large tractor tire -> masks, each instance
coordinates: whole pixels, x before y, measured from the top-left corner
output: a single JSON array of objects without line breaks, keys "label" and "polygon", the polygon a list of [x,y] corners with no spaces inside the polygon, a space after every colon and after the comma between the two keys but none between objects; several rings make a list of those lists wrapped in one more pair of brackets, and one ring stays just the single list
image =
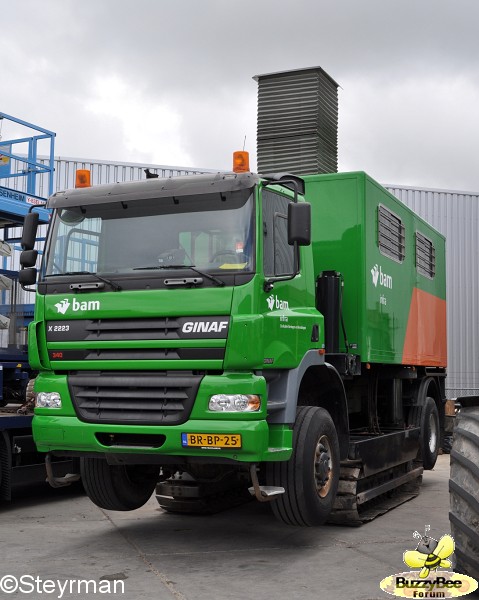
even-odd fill
[{"label": "large tractor tire", "polygon": [[451,466],[449,486],[450,496],[450,511],[449,516],[452,535],[455,541],[455,571],[472,577],[479,581],[479,422],[479,398],[470,398],[460,399],[462,407],[457,415],[454,430],[452,448],[450,455],[451,461]]},{"label": "large tractor tire", "polygon": [[159,468],[142,465],[109,465],[104,458],[80,458],[80,465],[81,480],[85,490],[92,502],[101,508],[108,510],[125,511],[134,510],[144,505],[152,495],[159,477]]},{"label": "large tractor tire", "polygon": [[293,453],[289,461],[267,463],[267,485],[284,487],[286,491],[270,504],[277,519],[287,524],[303,526],[315,526],[323,524],[328,518],[332,509],[338,486],[340,467],[340,459],[339,444],[336,429],[329,413],[323,408],[307,406],[298,408],[293,433]]}]

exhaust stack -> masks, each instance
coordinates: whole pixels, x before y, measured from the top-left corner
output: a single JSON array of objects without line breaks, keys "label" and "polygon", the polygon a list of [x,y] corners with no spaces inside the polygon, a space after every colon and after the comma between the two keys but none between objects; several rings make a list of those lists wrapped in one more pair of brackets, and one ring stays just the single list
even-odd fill
[{"label": "exhaust stack", "polygon": [[320,66],[298,70],[259,75],[254,77],[258,84],[257,156],[258,172],[264,174],[275,172],[288,172],[298,175],[337,172],[338,120],[338,85]]}]

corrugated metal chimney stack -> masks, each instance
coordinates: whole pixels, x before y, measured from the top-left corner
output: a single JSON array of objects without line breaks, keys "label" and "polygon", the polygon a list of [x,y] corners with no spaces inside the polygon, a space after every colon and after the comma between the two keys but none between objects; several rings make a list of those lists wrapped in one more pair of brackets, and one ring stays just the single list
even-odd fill
[{"label": "corrugated metal chimney stack", "polygon": [[289,172],[295,174],[328,173],[337,171],[338,121],[338,85],[320,66],[298,70],[254,76],[258,84],[257,156],[258,172],[264,174],[275,172]]}]

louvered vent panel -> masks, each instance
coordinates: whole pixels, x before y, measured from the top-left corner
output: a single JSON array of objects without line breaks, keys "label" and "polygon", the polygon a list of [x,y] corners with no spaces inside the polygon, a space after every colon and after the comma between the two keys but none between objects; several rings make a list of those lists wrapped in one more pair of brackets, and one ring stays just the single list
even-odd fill
[{"label": "louvered vent panel", "polygon": [[296,71],[257,76],[258,86],[258,112],[257,135],[258,172],[265,173],[286,171],[297,174],[337,172],[337,150],[338,104],[337,85],[320,67]]}]

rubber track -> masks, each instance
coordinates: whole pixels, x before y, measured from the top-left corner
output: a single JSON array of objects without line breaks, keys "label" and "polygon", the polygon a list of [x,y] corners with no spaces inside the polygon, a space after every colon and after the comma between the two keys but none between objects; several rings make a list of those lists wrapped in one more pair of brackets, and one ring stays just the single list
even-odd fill
[{"label": "rubber track", "polygon": [[[340,482],[333,510],[328,520],[329,523],[346,526],[359,526],[414,498],[419,494],[422,477],[418,477],[391,490],[386,494],[381,495],[361,504],[357,502],[357,487],[362,478],[362,469],[360,463],[352,465],[342,465],[340,475]],[[418,466],[413,464],[413,468]]]}]

